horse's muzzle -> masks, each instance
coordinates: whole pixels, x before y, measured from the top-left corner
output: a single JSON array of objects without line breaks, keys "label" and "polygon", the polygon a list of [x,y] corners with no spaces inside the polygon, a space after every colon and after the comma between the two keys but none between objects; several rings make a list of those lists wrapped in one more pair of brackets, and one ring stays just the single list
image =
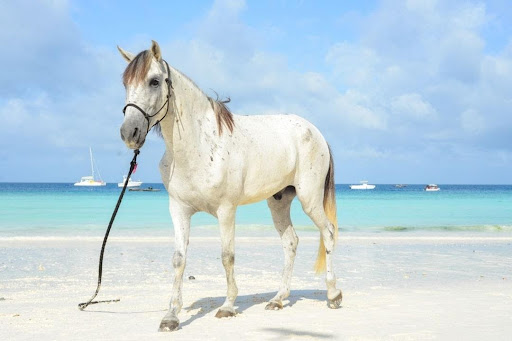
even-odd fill
[{"label": "horse's muzzle", "polygon": [[146,131],[134,125],[124,123],[120,129],[121,138],[129,149],[138,149],[142,147],[145,141],[146,135]]}]

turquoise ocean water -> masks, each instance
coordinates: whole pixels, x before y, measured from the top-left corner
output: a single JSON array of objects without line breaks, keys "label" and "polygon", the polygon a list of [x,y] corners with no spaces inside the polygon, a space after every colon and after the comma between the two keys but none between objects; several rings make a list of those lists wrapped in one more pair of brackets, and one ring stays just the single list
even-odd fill
[{"label": "turquoise ocean water", "polygon": [[[425,192],[422,185],[412,185],[399,189],[391,185],[377,185],[376,189],[364,191],[350,190],[348,185],[336,185],[339,224],[341,232],[349,235],[382,233],[389,235],[428,234],[434,233],[512,235],[512,185],[440,185],[441,192]],[[121,189],[115,183],[99,188],[76,187],[67,183],[0,183],[0,238],[22,237],[103,236]],[[127,191],[114,225],[112,234],[123,236],[163,236],[172,235],[172,225],[168,211],[167,194],[162,184],[143,184],[162,190],[158,192],[133,192]],[[269,210],[265,201],[255,204],[239,207],[237,214],[237,235],[275,234]],[[204,213],[198,213],[192,219],[192,236],[218,235],[216,219]],[[317,232],[316,228],[302,211],[299,203],[296,199],[292,206],[292,220],[299,233]]]}]

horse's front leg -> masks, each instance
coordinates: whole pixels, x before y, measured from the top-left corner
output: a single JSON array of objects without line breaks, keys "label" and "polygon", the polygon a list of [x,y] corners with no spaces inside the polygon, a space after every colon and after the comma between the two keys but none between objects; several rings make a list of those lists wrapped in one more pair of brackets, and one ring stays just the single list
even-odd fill
[{"label": "horse's front leg", "polygon": [[173,331],[179,328],[179,320],[177,316],[182,307],[182,289],[183,277],[186,261],[186,255],[189,238],[190,224],[190,219],[193,212],[189,208],[170,199],[170,203],[169,207],[174,228],[175,234],[175,250],[173,258],[173,265],[175,274],[169,310],[161,322],[159,329],[159,331]]},{"label": "horse's front leg", "polygon": [[236,314],[234,307],[234,303],[237,296],[238,292],[234,276],[234,247],[235,221],[236,207],[229,206],[231,207],[222,207],[217,211],[217,215],[219,223],[222,247],[222,262],[225,269],[227,282],[227,296],[224,303],[217,312],[216,317],[219,318],[233,316]]}]

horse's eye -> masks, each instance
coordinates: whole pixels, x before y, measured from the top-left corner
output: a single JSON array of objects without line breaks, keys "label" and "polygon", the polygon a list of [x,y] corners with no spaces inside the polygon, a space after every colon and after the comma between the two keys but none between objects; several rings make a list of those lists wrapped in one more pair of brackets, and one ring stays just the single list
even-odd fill
[{"label": "horse's eye", "polygon": [[150,86],[154,87],[158,87],[159,85],[159,80],[157,79],[152,79],[150,82]]}]

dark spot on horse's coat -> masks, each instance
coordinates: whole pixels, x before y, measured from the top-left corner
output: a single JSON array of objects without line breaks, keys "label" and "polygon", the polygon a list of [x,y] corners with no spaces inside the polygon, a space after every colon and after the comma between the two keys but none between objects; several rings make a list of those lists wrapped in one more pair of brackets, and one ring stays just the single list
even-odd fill
[{"label": "dark spot on horse's coat", "polygon": [[195,277],[193,276],[189,276],[188,279],[191,280],[195,280]]},{"label": "dark spot on horse's coat", "polygon": [[213,157],[211,156],[210,155],[210,160],[213,161]]},{"label": "dark spot on horse's coat", "polygon": [[306,132],[304,133],[302,141],[306,143],[308,142],[312,139],[313,135],[310,129],[308,128]]},{"label": "dark spot on horse's coat", "polygon": [[326,254],[330,254],[332,252],[330,250],[326,250]]}]

